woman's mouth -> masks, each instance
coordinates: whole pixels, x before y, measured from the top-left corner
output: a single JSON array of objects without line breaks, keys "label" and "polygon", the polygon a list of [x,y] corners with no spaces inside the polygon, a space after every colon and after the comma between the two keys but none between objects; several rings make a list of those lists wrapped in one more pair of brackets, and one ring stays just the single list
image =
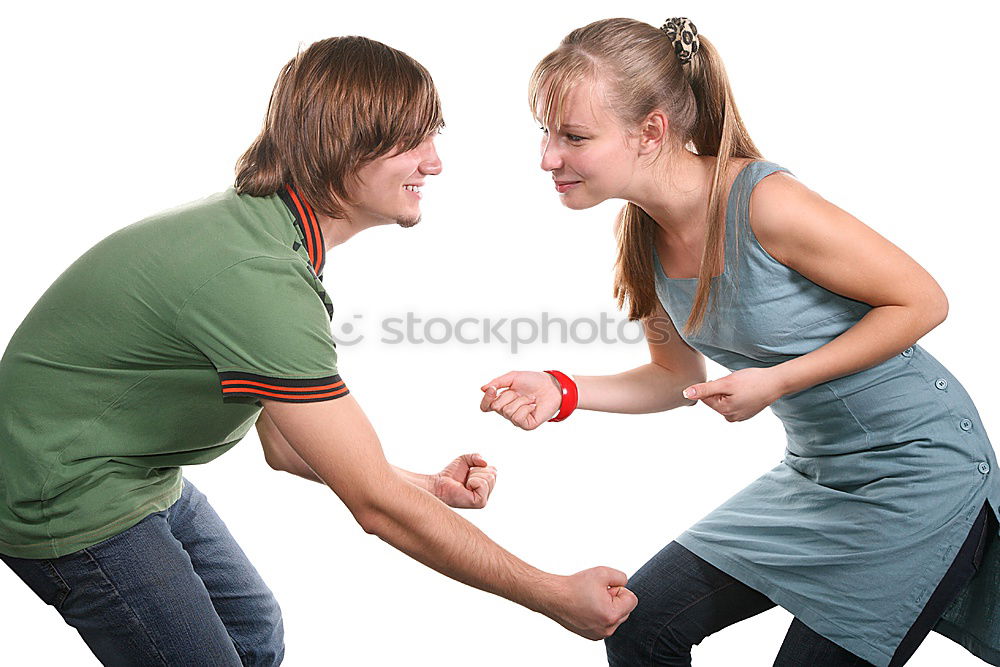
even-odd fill
[{"label": "woman's mouth", "polygon": [[555,181],[555,187],[557,191],[561,194],[565,193],[575,186],[579,185],[583,181]]}]

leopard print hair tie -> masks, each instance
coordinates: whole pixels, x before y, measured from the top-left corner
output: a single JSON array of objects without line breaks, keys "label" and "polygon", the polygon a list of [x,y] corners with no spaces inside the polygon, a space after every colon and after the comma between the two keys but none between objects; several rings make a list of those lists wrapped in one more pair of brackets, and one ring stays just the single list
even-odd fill
[{"label": "leopard print hair tie", "polygon": [[664,32],[671,41],[674,51],[682,65],[690,62],[692,58],[699,50],[700,43],[696,26],[688,19],[684,17],[675,17],[667,20],[660,29]]}]

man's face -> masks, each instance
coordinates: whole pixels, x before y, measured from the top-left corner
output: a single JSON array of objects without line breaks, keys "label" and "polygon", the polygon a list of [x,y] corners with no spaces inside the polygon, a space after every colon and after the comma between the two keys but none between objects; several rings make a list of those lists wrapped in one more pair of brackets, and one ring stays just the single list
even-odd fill
[{"label": "man's face", "polygon": [[417,147],[408,151],[379,158],[361,168],[358,172],[358,183],[351,193],[355,205],[349,208],[348,216],[353,222],[366,226],[395,223],[403,227],[413,227],[421,218],[420,201],[422,196],[420,190],[424,184],[426,176],[439,174],[442,167],[434,146],[434,135],[430,135]]}]

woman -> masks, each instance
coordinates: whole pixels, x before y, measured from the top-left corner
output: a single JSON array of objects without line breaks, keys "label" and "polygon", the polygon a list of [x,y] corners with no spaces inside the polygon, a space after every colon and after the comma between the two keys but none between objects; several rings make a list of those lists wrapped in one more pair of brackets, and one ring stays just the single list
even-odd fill
[{"label": "woman", "polygon": [[[645,327],[653,363],[615,376],[571,378],[557,371],[508,373],[484,385],[483,411],[494,410],[526,430],[567,418],[574,408],[629,413],[663,411],[701,401],[731,421],[746,420],[770,405],[789,436],[784,460],[666,546],[629,580],[640,604],[606,644],[611,665],[690,665],[690,648],[705,636],[779,604],[796,616],[776,658],[779,665],[901,665],[932,628],[947,635],[992,664],[1000,664],[1000,548],[995,538],[1000,487],[995,455],[972,401],[957,380],[915,341],[945,319],[948,302],[939,286],[914,260],[853,217],[819,197],[775,163],[764,161],[740,120],[719,55],[688,19],[675,17],[660,29],[628,19],[601,20],[573,32],[535,68],[530,87],[530,108],[543,125],[542,162],[565,206],[583,210],[613,197],[628,201],[617,220],[616,296]],[[703,354],[733,371],[722,379],[706,383]]]}]

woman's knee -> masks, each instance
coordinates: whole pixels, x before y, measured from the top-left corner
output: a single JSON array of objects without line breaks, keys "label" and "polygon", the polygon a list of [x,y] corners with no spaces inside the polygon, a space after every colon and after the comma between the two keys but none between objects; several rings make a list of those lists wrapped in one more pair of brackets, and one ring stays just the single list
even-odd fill
[{"label": "woman's knee", "polygon": [[691,577],[692,571],[700,559],[675,542],[671,542],[639,569],[629,580],[628,587],[638,598],[638,605],[613,635],[605,640],[610,665],[686,664],[685,657],[689,663],[691,644],[684,641],[684,633],[674,626],[683,623],[685,599],[692,594],[687,588],[701,577]]},{"label": "woman's knee", "polygon": [[613,667],[634,667],[649,665],[691,665],[691,642],[682,627],[684,619],[679,616],[664,618],[653,610],[643,608],[641,597],[639,604],[629,617],[616,631],[612,636],[604,639],[609,663]]},{"label": "woman's knee", "polygon": [[691,649],[708,635],[731,624],[774,606],[773,602],[711,565],[677,543],[672,541],[629,579],[628,587],[638,596],[638,604],[629,617],[606,642],[610,665],[691,665]]},{"label": "woman's knee", "polygon": [[634,623],[631,615],[628,620],[617,629],[614,634],[604,640],[608,661],[610,667],[620,667],[646,665],[650,664],[649,656],[650,652],[643,640],[644,634],[639,627],[640,623]]}]

